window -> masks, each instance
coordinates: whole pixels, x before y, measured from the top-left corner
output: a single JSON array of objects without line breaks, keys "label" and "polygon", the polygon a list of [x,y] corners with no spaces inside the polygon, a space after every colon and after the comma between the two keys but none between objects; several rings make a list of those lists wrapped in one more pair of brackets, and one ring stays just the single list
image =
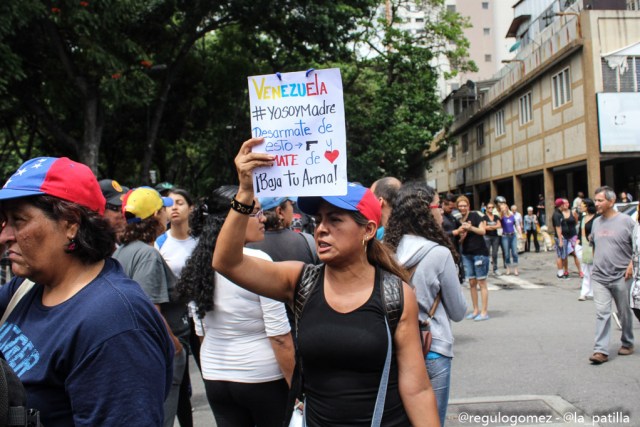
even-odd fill
[{"label": "window", "polygon": [[418,23],[422,23],[424,22],[424,18],[415,18],[415,22]]},{"label": "window", "polygon": [[482,2],[482,8],[485,9],[489,9],[489,2]]},{"label": "window", "polygon": [[532,97],[531,92],[529,92],[523,96],[519,98],[519,121],[520,125],[524,125],[532,120]]},{"label": "window", "polygon": [[492,60],[492,55],[490,54],[485,54],[484,58],[485,62],[491,62]]},{"label": "window", "polygon": [[484,123],[482,123],[476,127],[476,133],[477,147],[480,148],[484,146]]},{"label": "window", "polygon": [[468,137],[468,133],[467,135],[466,133],[461,136],[461,141],[462,153],[467,153],[469,150]]},{"label": "window", "polygon": [[490,28],[483,28],[483,33],[485,36],[489,36],[490,34]]},{"label": "window", "polygon": [[501,136],[505,134],[506,132],[505,128],[504,113],[504,109],[501,109],[495,113],[495,130],[496,136]]},{"label": "window", "polygon": [[628,56],[624,62],[613,62],[609,63],[606,58],[602,58],[602,71],[604,92],[640,92],[640,56]]},{"label": "window", "polygon": [[456,143],[452,143],[454,144],[451,144],[451,158],[454,159],[456,158],[456,154],[457,150],[456,147]]},{"label": "window", "polygon": [[570,71],[568,67],[559,73],[552,76],[552,88],[553,104],[553,108],[559,107],[571,101],[571,90]]}]

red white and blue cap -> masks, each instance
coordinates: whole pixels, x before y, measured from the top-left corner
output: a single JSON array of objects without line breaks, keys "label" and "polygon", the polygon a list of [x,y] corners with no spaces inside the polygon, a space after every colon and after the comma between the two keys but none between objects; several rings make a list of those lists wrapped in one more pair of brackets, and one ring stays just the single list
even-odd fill
[{"label": "red white and blue cap", "polygon": [[71,160],[69,158],[39,157],[27,161],[7,180],[0,192],[0,200],[4,200],[42,195],[48,195],[81,205],[102,215],[105,209],[106,202],[99,185],[96,177],[88,166]]},{"label": "red white and blue cap", "polygon": [[336,207],[349,211],[358,211],[367,219],[374,222],[379,226],[381,221],[381,208],[380,203],[372,192],[367,188],[355,183],[349,183],[347,187],[347,195],[341,196],[298,197],[298,206],[302,212],[314,216],[317,212],[321,202],[324,201]]}]

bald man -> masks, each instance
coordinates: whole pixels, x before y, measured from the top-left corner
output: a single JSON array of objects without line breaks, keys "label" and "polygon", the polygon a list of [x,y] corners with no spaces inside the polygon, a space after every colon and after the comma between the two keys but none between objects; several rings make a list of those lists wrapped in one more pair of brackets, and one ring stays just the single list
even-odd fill
[{"label": "bald man", "polygon": [[374,182],[370,188],[379,201],[381,206],[382,213],[380,226],[377,231],[376,237],[378,240],[382,240],[384,235],[384,229],[387,223],[398,191],[402,184],[401,181],[394,177],[384,177]]}]

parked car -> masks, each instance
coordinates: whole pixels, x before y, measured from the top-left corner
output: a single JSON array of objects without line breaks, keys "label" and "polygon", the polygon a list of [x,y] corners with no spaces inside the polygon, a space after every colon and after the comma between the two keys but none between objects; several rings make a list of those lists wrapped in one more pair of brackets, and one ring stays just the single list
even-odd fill
[{"label": "parked car", "polygon": [[620,212],[628,215],[632,217],[637,222],[638,208],[639,201],[632,201],[634,202],[621,203],[617,203],[614,205],[614,209]]}]

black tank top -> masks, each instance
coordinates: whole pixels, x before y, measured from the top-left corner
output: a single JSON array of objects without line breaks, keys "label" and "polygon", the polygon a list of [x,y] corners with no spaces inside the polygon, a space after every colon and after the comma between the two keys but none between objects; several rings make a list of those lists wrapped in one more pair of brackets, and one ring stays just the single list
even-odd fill
[{"label": "black tank top", "polygon": [[[376,268],[374,287],[371,296],[364,305],[349,313],[338,313],[329,306],[324,295],[324,272],[320,275],[319,280],[306,303],[299,325],[298,342],[301,357],[306,397],[305,407],[307,423],[310,427],[339,426],[370,426],[385,360],[388,342],[385,321],[385,313],[380,294],[380,274]],[[394,349],[392,358],[383,419],[381,427],[410,426],[398,392],[398,370]]]}]

